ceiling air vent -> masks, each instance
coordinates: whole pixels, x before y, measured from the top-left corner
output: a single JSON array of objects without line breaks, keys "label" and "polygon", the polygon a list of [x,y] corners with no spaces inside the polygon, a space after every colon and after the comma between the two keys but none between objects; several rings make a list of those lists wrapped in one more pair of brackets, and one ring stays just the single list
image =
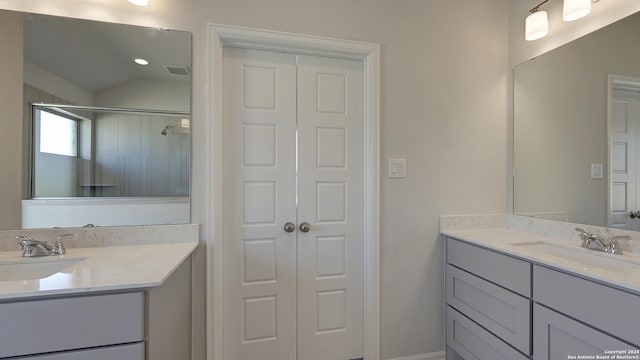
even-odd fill
[{"label": "ceiling air vent", "polygon": [[177,66],[169,65],[165,65],[165,67],[169,73],[176,75],[189,75],[190,72],[188,67]]}]

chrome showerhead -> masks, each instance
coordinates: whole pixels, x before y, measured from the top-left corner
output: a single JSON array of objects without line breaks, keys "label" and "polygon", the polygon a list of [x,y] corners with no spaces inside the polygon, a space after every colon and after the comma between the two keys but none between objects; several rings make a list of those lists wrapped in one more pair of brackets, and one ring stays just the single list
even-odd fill
[{"label": "chrome showerhead", "polygon": [[168,125],[167,124],[161,132],[161,135],[165,136],[167,135],[169,130],[173,128],[173,126]]}]

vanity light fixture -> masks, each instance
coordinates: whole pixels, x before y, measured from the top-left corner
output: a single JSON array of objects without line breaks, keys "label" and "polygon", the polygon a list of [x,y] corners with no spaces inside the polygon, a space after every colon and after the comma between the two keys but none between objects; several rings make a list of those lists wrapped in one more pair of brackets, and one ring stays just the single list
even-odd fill
[{"label": "vanity light fixture", "polygon": [[563,20],[567,22],[576,20],[581,18],[587,15],[591,12],[591,6],[592,0],[564,0],[563,7]]},{"label": "vanity light fixture", "polygon": [[145,66],[149,64],[149,61],[143,58],[139,58],[137,57],[133,59],[134,62],[139,65]]},{"label": "vanity light fixture", "polygon": [[[528,41],[532,41],[540,39],[548,34],[548,19],[547,12],[539,10],[539,8],[550,0],[545,0],[530,10],[525,22],[525,39]],[[563,0],[563,20],[567,22],[576,20],[588,15],[591,11],[592,2],[596,2],[600,0]]]},{"label": "vanity light fixture", "polygon": [[526,30],[525,39],[528,41],[532,41],[540,39],[548,34],[548,16],[546,11],[541,11],[534,7],[530,12],[526,19]]},{"label": "vanity light fixture", "polygon": [[149,0],[127,0],[131,3],[138,6],[148,6],[149,2]]}]

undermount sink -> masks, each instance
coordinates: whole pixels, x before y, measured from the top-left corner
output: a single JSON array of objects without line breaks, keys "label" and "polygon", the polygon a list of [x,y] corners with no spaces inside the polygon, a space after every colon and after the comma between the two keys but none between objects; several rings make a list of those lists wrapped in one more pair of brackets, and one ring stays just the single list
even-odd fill
[{"label": "undermount sink", "polygon": [[24,280],[43,279],[57,273],[62,272],[66,269],[85,260],[87,258],[72,258],[50,257],[44,257],[40,258],[26,258],[18,260],[6,261],[0,262],[0,281],[17,281]]},{"label": "undermount sink", "polygon": [[558,257],[580,262],[585,265],[587,269],[593,267],[610,270],[621,271],[636,269],[640,269],[640,260],[626,255],[618,255],[605,253],[576,246],[575,248],[542,241],[534,242],[516,242],[509,244],[518,247],[525,247],[534,251],[541,252]]}]

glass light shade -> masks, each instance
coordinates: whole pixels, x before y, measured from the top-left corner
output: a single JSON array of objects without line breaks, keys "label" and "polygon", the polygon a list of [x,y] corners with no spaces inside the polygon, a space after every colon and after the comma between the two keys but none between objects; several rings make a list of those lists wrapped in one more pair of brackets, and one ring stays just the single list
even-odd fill
[{"label": "glass light shade", "polygon": [[149,2],[149,0],[127,0],[131,3],[138,6],[148,6]]},{"label": "glass light shade", "polygon": [[525,39],[528,41],[532,41],[540,39],[548,34],[548,19],[546,11],[537,11],[533,13],[526,17],[525,32]]},{"label": "glass light shade", "polygon": [[590,13],[592,4],[592,0],[564,0],[563,7],[563,21],[573,21],[581,18],[585,16]]}]

